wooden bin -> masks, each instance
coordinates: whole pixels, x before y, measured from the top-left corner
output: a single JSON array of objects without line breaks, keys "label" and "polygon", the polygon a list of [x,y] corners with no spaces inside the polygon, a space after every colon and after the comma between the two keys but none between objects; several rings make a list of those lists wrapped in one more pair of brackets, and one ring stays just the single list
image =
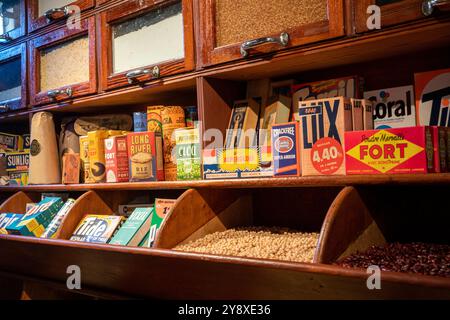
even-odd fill
[{"label": "wooden bin", "polygon": [[181,196],[176,206],[166,218],[155,241],[155,248],[171,249],[181,244],[189,243],[212,233],[238,227],[260,226],[273,227],[286,227],[304,232],[319,232],[321,226],[329,207],[339,192],[340,188],[328,188],[320,189],[316,188],[306,189],[291,188],[283,190],[275,189],[238,190],[222,189],[203,189],[199,190],[191,189]]},{"label": "wooden bin", "polygon": [[[357,252],[363,252],[373,246],[394,242],[406,243],[415,242],[450,244],[450,236],[447,231],[450,219],[444,205],[448,191],[447,187],[432,186],[426,187],[420,186],[407,186],[400,188],[393,186],[385,186],[381,187],[345,187],[333,203],[322,227],[316,259],[317,263],[332,264]],[[392,279],[406,283],[422,284],[423,292],[417,292],[417,296],[426,297],[428,288],[438,286],[443,288],[443,294],[440,298],[450,298],[450,278],[426,276],[425,275],[393,272],[383,272]],[[357,269],[346,269],[350,272]]]}]

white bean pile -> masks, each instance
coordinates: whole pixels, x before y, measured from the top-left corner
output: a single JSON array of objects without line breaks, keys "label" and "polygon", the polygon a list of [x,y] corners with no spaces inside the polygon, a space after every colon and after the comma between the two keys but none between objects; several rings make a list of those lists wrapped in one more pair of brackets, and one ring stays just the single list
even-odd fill
[{"label": "white bean pile", "polygon": [[251,227],[247,228],[230,229],[223,232],[217,232],[186,244],[180,245],[174,248],[174,250],[218,255],[224,255],[289,261],[296,262],[312,262],[317,243],[319,237],[319,233],[303,233],[294,231],[284,228],[272,228]]}]

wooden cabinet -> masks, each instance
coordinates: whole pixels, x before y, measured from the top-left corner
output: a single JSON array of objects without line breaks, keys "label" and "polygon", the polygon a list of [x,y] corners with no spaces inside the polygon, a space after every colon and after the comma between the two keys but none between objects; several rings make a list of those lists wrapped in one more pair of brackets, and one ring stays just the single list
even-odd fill
[{"label": "wooden cabinet", "polygon": [[30,97],[32,105],[37,105],[60,101],[95,93],[97,92],[96,54],[95,18],[92,17],[81,21],[81,29],[70,29],[66,27],[62,28],[50,33],[34,39],[30,41],[29,52],[31,61],[30,66],[30,74],[31,80]]},{"label": "wooden cabinet", "polygon": [[54,21],[58,21],[62,19],[67,19],[71,17],[75,17],[83,11],[90,8],[94,7],[95,3],[95,0],[80,0],[76,1],[68,0],[28,0],[28,27],[30,32],[46,26]]},{"label": "wooden cabinet", "polygon": [[356,22],[356,32],[364,32],[369,30],[367,24],[367,22],[373,12],[372,10],[368,10],[369,6],[376,5],[380,7],[381,11],[381,28],[403,23],[435,16],[442,12],[450,9],[450,1],[444,0],[359,0],[354,2]]},{"label": "wooden cabinet", "polygon": [[101,35],[101,77],[102,89],[106,90],[150,80],[191,70],[194,68],[194,53],[192,0],[174,1],[161,1],[147,0],[145,1],[129,1],[102,13],[100,17]]},{"label": "wooden cabinet", "polygon": [[251,56],[256,52],[265,53],[341,36],[344,34],[344,26],[343,17],[344,9],[342,0],[286,0],[272,1],[268,0],[254,1],[240,1],[238,6],[234,0],[213,0],[209,1],[200,1],[200,25],[201,59],[202,65],[211,65]]},{"label": "wooden cabinet", "polygon": [[0,52],[0,113],[2,113],[16,110],[26,108],[27,104],[27,63],[26,44],[21,44],[11,48]]},{"label": "wooden cabinet", "polygon": [[25,0],[18,0],[6,1],[2,0],[4,1],[0,1],[0,45],[7,43],[22,36],[26,34],[26,15]]}]

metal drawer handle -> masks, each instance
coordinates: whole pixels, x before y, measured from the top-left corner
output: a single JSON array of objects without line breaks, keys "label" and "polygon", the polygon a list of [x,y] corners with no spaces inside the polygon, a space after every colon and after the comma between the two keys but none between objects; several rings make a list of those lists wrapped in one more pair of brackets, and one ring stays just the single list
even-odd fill
[{"label": "metal drawer handle", "polygon": [[247,41],[243,43],[242,44],[240,50],[241,54],[244,58],[248,56],[248,50],[252,48],[263,44],[270,43],[276,43],[283,47],[287,46],[287,45],[289,41],[289,37],[288,33],[284,32],[282,33],[281,33],[279,38],[271,37],[265,37]]},{"label": "metal drawer handle", "polygon": [[55,8],[51,9],[46,12],[45,13],[45,17],[49,20],[47,21],[52,21],[60,19],[65,18],[71,15],[72,12],[70,11],[69,6],[65,6],[60,8]]},{"label": "metal drawer handle", "polygon": [[68,89],[60,90],[62,89],[52,90],[47,92],[47,96],[51,98],[51,99],[55,99],[58,96],[64,94],[68,96],[68,97],[72,97],[73,92],[72,88],[66,88]]},{"label": "metal drawer handle", "polygon": [[0,44],[5,44],[13,40],[13,38],[7,33],[0,35]]},{"label": "metal drawer handle", "polygon": [[10,109],[9,105],[7,104],[2,104],[4,105],[0,105],[0,113],[4,113],[9,111]]},{"label": "metal drawer handle", "polygon": [[422,14],[423,12],[424,16],[428,16],[432,15],[435,9],[441,6],[446,5],[450,5],[450,1],[448,0],[425,0],[422,4]]},{"label": "metal drawer handle", "polygon": [[139,80],[136,78],[138,78],[145,75],[150,75],[150,73],[153,78],[159,78],[160,76],[160,70],[158,66],[155,66],[151,71],[148,69],[140,69],[133,71],[127,73],[126,76],[128,80],[129,83],[131,84]]}]

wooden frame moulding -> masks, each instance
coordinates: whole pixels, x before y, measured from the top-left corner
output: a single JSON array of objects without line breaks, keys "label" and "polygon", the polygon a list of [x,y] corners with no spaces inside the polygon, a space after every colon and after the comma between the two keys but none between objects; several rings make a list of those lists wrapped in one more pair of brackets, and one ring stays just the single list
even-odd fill
[{"label": "wooden frame moulding", "polygon": [[19,2],[20,17],[19,18],[20,27],[12,30],[3,34],[7,34],[12,40],[13,41],[25,35],[26,33],[27,28],[26,21],[27,12],[26,7],[26,1],[28,0],[18,0]]},{"label": "wooden frame moulding", "polygon": [[[39,16],[39,0],[26,0],[28,5],[28,29],[30,33],[36,30],[44,27],[52,23],[53,21],[49,21],[45,16]],[[66,6],[78,6],[82,12],[95,6],[95,0],[79,0],[77,1],[73,1]],[[69,18],[62,18],[54,21],[61,21]]]},{"label": "wooden frame moulding", "polygon": [[[27,54],[26,45],[27,44],[23,43],[18,45],[0,52],[1,56],[0,65],[16,58],[20,56],[21,64],[20,62],[21,72],[21,97],[13,99],[6,101],[0,101],[0,105],[6,105],[7,111],[15,111],[20,109],[24,109],[27,107],[28,99],[28,85],[27,78],[28,80],[27,65]],[[0,110],[0,114],[2,113]]]},{"label": "wooden frame moulding", "polygon": [[[199,53],[202,66],[208,66],[223,63],[242,58],[240,51],[241,43],[230,44],[220,47],[216,47],[215,32],[216,28],[215,17],[215,0],[208,1],[200,1],[200,25],[198,37],[201,43],[200,47],[201,51]],[[338,37],[345,35],[344,20],[344,0],[328,0],[328,14],[329,20],[308,24],[285,30],[289,35],[289,41],[288,48]],[[264,53],[280,50],[280,46],[269,44],[251,52]],[[280,34],[265,35],[271,37],[279,37]],[[249,54],[250,57],[254,54]]]},{"label": "wooden frame moulding", "polygon": [[[127,86],[134,85],[129,83],[126,75],[130,70],[114,74],[113,73],[112,25],[120,23],[140,16],[160,7],[167,6],[179,2],[179,0],[148,0],[140,1],[135,0],[125,2],[105,11],[98,15],[98,21],[100,36],[99,56],[101,61],[100,68],[101,87],[104,91]],[[172,61],[162,61],[154,65],[148,66],[143,66],[138,69],[146,69],[151,70],[154,66],[159,66],[159,77],[155,80],[171,75],[182,73],[193,70],[195,66],[195,52],[193,18],[193,0],[181,0],[184,25],[184,58]],[[154,78],[145,75],[138,78],[136,82],[141,84]]]},{"label": "wooden frame moulding", "polygon": [[[71,100],[75,98],[91,94],[95,94],[97,90],[96,32],[95,31],[95,17],[91,17],[81,21],[81,29],[69,29],[65,27],[56,30],[50,33],[34,39],[29,42],[30,70],[30,100],[32,106],[67,100]],[[48,96],[47,92],[41,92],[40,87],[40,51],[85,35],[88,35],[89,41],[89,80],[82,83],[68,85],[61,88],[52,88],[64,90],[72,88],[72,96],[62,95],[58,95],[53,99]]]}]

